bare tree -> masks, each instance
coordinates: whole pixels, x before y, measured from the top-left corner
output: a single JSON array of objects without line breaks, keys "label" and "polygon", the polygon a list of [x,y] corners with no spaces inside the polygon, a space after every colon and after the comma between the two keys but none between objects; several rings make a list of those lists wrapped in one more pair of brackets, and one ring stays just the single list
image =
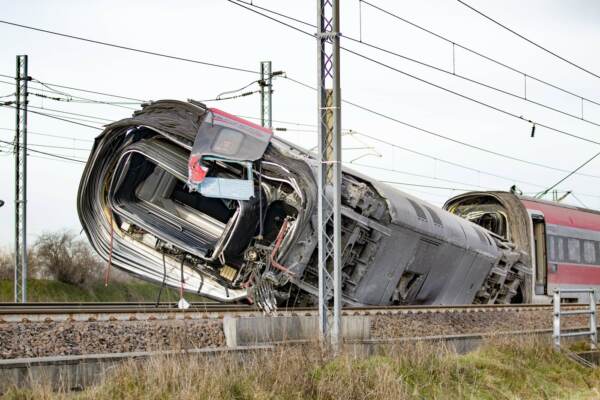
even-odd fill
[{"label": "bare tree", "polygon": [[[6,250],[0,250],[0,280],[14,280],[14,265],[15,261],[14,252]],[[34,253],[30,249],[28,252],[28,269],[29,277],[33,277],[38,275],[39,271],[36,258]]]},{"label": "bare tree", "polygon": [[81,239],[77,239],[73,233],[68,231],[42,233],[34,245],[34,249],[37,263],[48,271],[56,280],[67,283],[81,285],[95,280],[99,278],[103,265],[101,261],[92,251],[88,243]]}]

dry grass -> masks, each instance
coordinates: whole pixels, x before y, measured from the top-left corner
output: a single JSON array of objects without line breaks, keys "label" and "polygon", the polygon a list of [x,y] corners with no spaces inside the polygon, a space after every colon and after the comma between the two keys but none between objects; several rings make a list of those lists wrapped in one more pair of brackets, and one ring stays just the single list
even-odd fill
[{"label": "dry grass", "polygon": [[553,350],[548,344],[530,339],[494,341],[467,355],[458,355],[438,345],[420,344],[382,351],[380,355],[366,357],[348,354],[331,359],[315,347],[281,348],[271,352],[245,354],[243,357],[227,355],[212,357],[161,357],[138,363],[132,362],[121,365],[100,385],[78,393],[57,393],[42,385],[30,391],[14,390],[5,396],[10,399],[246,399],[379,399],[600,399],[600,370],[582,368]]}]

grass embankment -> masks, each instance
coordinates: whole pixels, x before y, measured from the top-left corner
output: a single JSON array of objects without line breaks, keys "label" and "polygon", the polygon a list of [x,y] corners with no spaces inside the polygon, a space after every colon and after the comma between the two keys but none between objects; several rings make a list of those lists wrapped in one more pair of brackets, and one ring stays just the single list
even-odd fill
[{"label": "grass embankment", "polygon": [[[156,300],[158,294],[159,286],[144,281],[120,282],[110,282],[106,288],[103,282],[99,282],[83,286],[79,286],[51,280],[33,280],[28,280],[28,301],[33,302],[152,302]],[[13,302],[13,282],[8,280],[0,280],[0,302]],[[180,295],[176,289],[164,289],[160,301],[178,301]],[[206,299],[186,292],[185,297],[188,301],[206,301]]]},{"label": "grass embankment", "polygon": [[546,343],[524,340],[487,344],[477,351],[466,355],[457,355],[436,346],[419,345],[408,348],[391,350],[384,355],[367,357],[341,356],[333,359],[322,356],[318,349],[294,348],[281,348],[275,351],[244,356],[241,361],[229,356],[207,358],[191,357],[156,358],[142,363],[130,362],[117,368],[99,385],[78,393],[66,393],[54,392],[41,386],[32,391],[12,391],[5,396],[9,399],[163,399],[314,399],[561,399],[600,399],[600,370],[581,367],[555,351]]}]

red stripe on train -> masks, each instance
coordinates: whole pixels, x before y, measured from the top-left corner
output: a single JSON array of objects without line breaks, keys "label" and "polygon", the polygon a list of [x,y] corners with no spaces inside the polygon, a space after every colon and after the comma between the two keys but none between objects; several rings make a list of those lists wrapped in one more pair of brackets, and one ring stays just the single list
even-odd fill
[{"label": "red stripe on train", "polygon": [[548,274],[548,283],[557,284],[577,284],[600,285],[600,267],[591,265],[567,264],[558,264],[558,272]]},{"label": "red stripe on train", "polygon": [[600,214],[557,205],[538,202],[528,199],[521,199],[522,202],[528,210],[538,210],[544,213],[545,222],[548,224],[553,224],[596,231],[600,231]]}]

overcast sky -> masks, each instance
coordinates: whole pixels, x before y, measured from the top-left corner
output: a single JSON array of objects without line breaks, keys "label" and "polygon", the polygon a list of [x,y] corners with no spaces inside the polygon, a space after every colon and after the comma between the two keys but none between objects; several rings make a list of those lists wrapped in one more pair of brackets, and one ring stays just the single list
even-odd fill
[{"label": "overcast sky", "polygon": [[[0,0],[0,19],[8,21],[172,55],[256,70],[261,60],[272,60],[274,70],[283,70],[290,77],[316,85],[316,40],[221,0],[171,1],[26,1]],[[538,127],[534,138],[530,137],[531,125],[342,51],[341,72],[343,98],[390,116],[446,136],[516,157],[570,171],[600,150],[600,146]],[[252,82],[257,75],[166,59],[73,40],[0,24],[0,74],[14,75],[16,54],[29,54],[29,75],[41,81],[144,99],[209,99]],[[355,160],[357,169],[380,180],[459,189],[508,189],[514,182],[525,193],[537,193],[562,178],[566,173],[508,160],[445,141],[345,104],[342,109],[343,129],[363,133],[431,156],[425,157],[359,136],[344,136],[344,160]],[[372,3],[515,68],[600,103],[600,81],[517,38],[453,0],[372,0]],[[469,0],[473,6],[576,63],[600,75],[600,58],[596,47],[600,39],[600,1],[505,0],[501,2]],[[28,232],[30,241],[43,231],[67,228],[77,232],[81,229],[76,212],[76,193],[83,165],[30,153],[28,183]],[[452,71],[452,45],[427,34],[363,4],[361,25],[358,0],[341,1],[341,34],[358,38],[362,24],[362,40]],[[526,118],[600,142],[599,127],[429,69],[342,39],[342,45],[415,75]],[[284,79],[275,79],[273,120],[308,124],[299,126],[276,122],[274,126],[308,130],[280,135],[309,148],[316,144],[316,134],[310,126],[316,123],[316,93]],[[30,114],[30,148],[78,159],[87,159],[93,139],[100,131]],[[523,96],[524,77],[455,48],[455,72]],[[9,245],[14,239],[14,158],[3,145],[0,155],[0,198],[7,202],[0,210],[0,245]],[[32,96],[29,105],[116,120],[132,114],[130,109],[108,105],[59,102]],[[581,99],[527,80],[527,98],[572,114],[581,115]],[[577,195],[564,201],[600,209],[600,179],[575,175],[559,186],[560,191],[571,190]],[[315,1],[255,0],[256,4],[312,22],[316,19]],[[259,96],[252,96],[209,104],[235,114],[259,118]],[[396,185],[400,188],[437,205],[461,191]],[[14,110],[0,106],[0,140],[13,140]],[[600,124],[600,107],[584,102],[584,118]],[[579,172],[600,176],[600,156]],[[115,99],[63,89],[66,93],[106,101]],[[0,97],[14,92],[14,86],[0,82]],[[101,122],[96,119],[45,111],[54,114]],[[443,162],[461,163],[471,170]],[[66,147],[52,148],[33,145]]]}]

